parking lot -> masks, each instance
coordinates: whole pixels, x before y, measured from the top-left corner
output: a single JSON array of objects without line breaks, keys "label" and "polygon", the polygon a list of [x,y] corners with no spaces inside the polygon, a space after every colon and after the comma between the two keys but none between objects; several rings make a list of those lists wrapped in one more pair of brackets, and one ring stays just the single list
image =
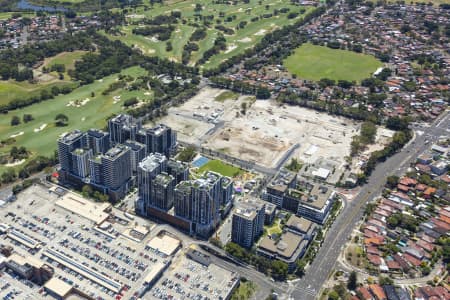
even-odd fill
[{"label": "parking lot", "polygon": [[[86,217],[69,211],[54,204],[62,198],[41,185],[36,185],[20,193],[16,201],[0,208],[3,223],[9,226],[7,233],[3,234],[0,239],[1,244],[12,246],[19,255],[26,256],[32,256],[54,268],[55,276],[95,299],[131,298],[142,286],[145,277],[157,262],[165,263],[171,258],[146,248],[146,244],[157,232],[149,228],[154,228],[154,224],[140,218],[127,219],[122,212],[113,208],[107,220],[99,226]],[[125,237],[122,232],[135,228],[136,224],[140,228],[148,228],[150,233],[139,242]],[[5,297],[8,293],[12,293],[9,297],[20,291],[20,286],[11,284],[16,290],[9,287],[0,291],[0,296]],[[25,291],[39,292],[44,295],[42,287],[33,284],[33,287],[26,287]]]},{"label": "parking lot", "polygon": [[0,278],[0,299],[4,300],[21,299],[28,299],[32,300],[37,299],[34,295],[33,290],[34,286],[32,283],[25,280],[21,280],[18,278],[13,274],[8,273],[4,273]]},{"label": "parking lot", "polygon": [[144,297],[144,299],[192,299],[196,300],[217,299],[226,299],[229,294],[238,280],[239,276],[235,273],[222,268],[213,264],[209,264],[209,266],[203,265],[183,255],[179,255],[162,277]]}]

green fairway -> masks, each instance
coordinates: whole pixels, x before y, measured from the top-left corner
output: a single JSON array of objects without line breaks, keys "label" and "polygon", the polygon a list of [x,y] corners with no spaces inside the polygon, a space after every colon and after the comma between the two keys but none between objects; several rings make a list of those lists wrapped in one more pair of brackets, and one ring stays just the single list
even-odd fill
[{"label": "green fairway", "polygon": [[[276,3],[269,1],[249,0],[250,3],[238,2],[234,5],[226,3],[220,4],[214,2],[202,0],[198,1],[191,0],[172,2],[166,2],[162,5],[158,4],[151,5],[149,0],[143,2],[153,8],[145,10],[142,6],[127,15],[127,20],[131,22],[137,21],[145,17],[150,18],[161,15],[168,15],[172,11],[180,11],[182,16],[171,36],[170,41],[173,47],[173,51],[166,51],[166,41],[159,41],[153,37],[133,34],[132,29],[138,25],[128,25],[119,27],[120,35],[104,34],[113,40],[120,40],[128,45],[141,49],[145,55],[164,57],[181,63],[183,48],[187,43],[191,35],[198,26],[203,26],[203,20],[206,16],[213,17],[207,27],[207,37],[196,42],[200,50],[191,52],[190,65],[195,64],[214,44],[215,39],[221,31],[215,27],[219,24],[226,28],[234,30],[233,34],[225,35],[227,45],[227,49],[211,57],[202,67],[207,68],[215,67],[226,59],[242,52],[246,49],[252,47],[262,39],[264,35],[278,28],[296,22],[302,15],[303,9],[306,13],[313,8],[295,5],[288,0],[280,0]],[[203,9],[199,12],[195,12],[195,4],[201,4]],[[288,18],[289,13],[300,13],[292,18]],[[242,28],[238,28],[238,24],[245,24]],[[288,12],[279,12],[285,8]],[[202,20],[198,17],[197,13],[201,14]]]},{"label": "green fairway", "polygon": [[[66,80],[70,80],[71,78],[68,73],[69,70],[73,70],[76,61],[81,59],[83,55],[84,55],[89,52],[85,51],[77,50],[78,51],[68,52],[64,52],[52,57],[45,59],[44,64],[39,68],[40,72],[44,66],[45,67],[49,68],[54,65],[64,65],[65,67],[64,77]],[[58,78],[58,76],[57,72],[50,72],[49,74],[53,76],[54,78]]]},{"label": "green fairway", "polygon": [[80,60],[83,55],[87,53],[87,51],[83,51],[79,50],[78,51],[68,52],[64,52],[57,55],[49,58],[45,60],[44,65],[45,66],[51,66],[57,64],[61,64],[65,65],[66,69],[66,70],[75,68],[74,67],[74,65],[77,60]]},{"label": "green fairway", "polygon": [[373,56],[356,53],[351,51],[330,49],[324,46],[317,46],[307,43],[296,49],[294,54],[285,59],[283,64],[288,70],[288,71],[302,79],[315,80],[317,81],[323,78],[338,80],[359,81],[372,75],[383,64]]},{"label": "green fairway", "polygon": [[[83,86],[66,95],[61,95],[52,99],[17,110],[11,112],[0,119],[0,139],[4,140],[14,135],[21,134],[15,137],[16,143],[8,147],[1,148],[1,153],[7,153],[12,146],[24,146],[31,151],[33,155],[50,155],[56,148],[56,140],[60,134],[76,129],[86,130],[90,128],[103,128],[106,124],[106,120],[111,114],[119,112],[123,110],[122,104],[124,100],[135,96],[144,101],[151,101],[152,96],[144,91],[130,91],[122,89],[117,90],[107,95],[102,95],[102,92],[112,83],[117,79],[118,75],[117,73],[91,84]],[[27,123],[22,123],[17,126],[11,126],[10,123],[12,116],[18,116],[21,120],[24,114],[31,114],[35,120]],[[68,116],[69,120],[69,125],[65,127],[56,127],[54,124],[54,118],[58,113],[62,113]],[[133,67],[123,71],[122,74],[129,75],[135,77],[145,75],[146,71],[139,67]],[[68,104],[74,101],[81,101],[89,99],[84,105],[78,107]],[[115,101],[112,97],[121,95],[120,101]],[[37,130],[47,124],[41,131]],[[4,167],[0,167],[0,171],[3,171]],[[96,94],[92,98],[92,93]]]},{"label": "green fairway", "polygon": [[54,86],[61,87],[68,84],[76,84],[65,81],[54,81],[46,83],[32,84],[25,82],[18,82],[11,80],[9,81],[0,81],[0,105],[6,104],[15,99],[25,99],[36,95],[40,95],[41,90],[45,89],[50,90]]},{"label": "green fairway", "polygon": [[199,168],[198,173],[201,174],[205,172],[206,171],[212,171],[220,174],[224,176],[233,177],[234,177],[244,172],[240,169],[231,165],[225,163],[219,160],[210,160],[210,161],[201,167]]},{"label": "green fairway", "polygon": [[[15,99],[26,99],[34,96],[38,96],[43,89],[49,90],[54,86],[61,87],[67,85],[76,85],[77,83],[70,81],[70,77],[67,72],[69,70],[74,68],[75,61],[80,59],[87,51],[75,51],[73,52],[65,52],[49,58],[45,59],[43,65],[36,69],[34,73],[34,79],[38,81],[37,83],[31,83],[27,81],[19,82],[13,80],[5,81],[0,81],[0,105],[6,104]],[[60,80],[57,72],[51,72],[47,74],[42,74],[42,67],[49,67],[56,64],[63,64],[66,68],[66,72],[64,72],[64,79]]]}]

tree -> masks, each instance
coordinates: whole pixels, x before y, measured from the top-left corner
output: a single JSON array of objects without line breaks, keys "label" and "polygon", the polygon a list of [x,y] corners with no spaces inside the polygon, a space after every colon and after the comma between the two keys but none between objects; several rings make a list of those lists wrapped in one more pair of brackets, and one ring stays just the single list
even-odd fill
[{"label": "tree", "polygon": [[17,176],[16,172],[12,169],[7,169],[3,174],[2,172],[1,179],[2,183],[8,183],[12,182],[16,180]]},{"label": "tree", "polygon": [[399,177],[395,175],[390,175],[392,176],[387,177],[387,180],[386,185],[390,188],[392,189],[396,187],[399,181]]},{"label": "tree", "polygon": [[30,114],[24,114],[23,117],[23,122],[26,123],[30,122],[30,121],[34,120],[33,116]]},{"label": "tree", "polygon": [[10,151],[10,155],[13,159],[17,160],[22,159],[24,159],[28,157],[28,152],[26,148],[22,146],[19,148],[15,146],[13,146]]},{"label": "tree", "polygon": [[19,117],[17,116],[13,116],[11,120],[11,126],[16,126],[20,124],[21,122]]},{"label": "tree", "polygon": [[335,291],[334,290],[332,291],[328,294],[328,299],[331,300],[338,300],[340,299],[339,294]]},{"label": "tree", "polygon": [[293,157],[288,165],[286,165],[286,169],[290,170],[291,171],[296,172],[300,171],[303,165],[302,164],[298,159],[294,158]]},{"label": "tree", "polygon": [[391,285],[393,284],[393,280],[391,278],[383,276],[380,276],[379,280],[379,284],[383,286],[384,285]]},{"label": "tree", "polygon": [[59,113],[55,118],[56,123],[55,121],[56,126],[60,127],[67,126],[69,118],[65,115],[61,113]]},{"label": "tree", "polygon": [[402,131],[408,129],[409,122],[408,119],[404,118],[396,117],[390,117],[386,122],[386,127],[390,129],[398,131]]},{"label": "tree", "polygon": [[173,47],[171,41],[167,41],[166,46],[166,51],[169,52],[173,50]]},{"label": "tree", "polygon": [[178,154],[177,159],[184,162],[190,162],[195,157],[196,153],[195,148],[193,147],[186,147]]},{"label": "tree", "polygon": [[225,245],[225,251],[231,255],[241,260],[245,260],[247,255],[245,249],[244,249],[237,244],[232,242],[230,242]]},{"label": "tree", "polygon": [[125,100],[123,105],[126,107],[132,106],[138,103],[139,102],[137,98],[138,97],[133,97]]},{"label": "tree", "polygon": [[390,75],[391,77],[392,71],[388,68],[383,68],[381,72],[380,73],[376,75],[376,77],[384,81],[386,81],[387,80]]},{"label": "tree", "polygon": [[51,94],[54,96],[56,96],[60,94],[60,90],[58,86],[53,86],[51,89]]},{"label": "tree", "polygon": [[387,225],[391,228],[395,229],[400,223],[401,214],[393,214],[387,218]]},{"label": "tree", "polygon": [[241,105],[241,114],[245,115],[246,114],[247,104],[246,102],[242,102]]},{"label": "tree", "polygon": [[352,271],[349,276],[348,282],[347,285],[348,289],[353,290],[355,290],[357,287],[357,273],[354,271]]},{"label": "tree", "polygon": [[421,269],[422,275],[425,276],[429,275],[431,272],[431,268],[429,266],[425,265],[426,266],[422,266]]},{"label": "tree", "polygon": [[301,277],[303,276],[305,272],[306,262],[304,260],[298,259],[296,262],[296,268],[297,266],[295,273],[297,276]]},{"label": "tree", "polygon": [[85,197],[91,197],[93,193],[93,190],[91,186],[89,185],[84,185],[82,188],[82,195]]},{"label": "tree", "polygon": [[267,88],[263,87],[259,87],[256,92],[256,98],[259,99],[269,99],[271,97],[271,93],[270,92]]},{"label": "tree", "polygon": [[275,279],[282,281],[286,279],[288,272],[288,267],[287,263],[278,260],[274,260],[273,262],[272,260],[271,266],[272,274]]},{"label": "tree", "polygon": [[340,283],[340,284],[334,286],[334,291],[338,292],[337,293],[341,299],[346,299],[347,291],[347,289],[344,283]]},{"label": "tree", "polygon": [[202,5],[200,3],[196,3],[194,11],[197,13],[200,13],[198,12],[202,11]]}]

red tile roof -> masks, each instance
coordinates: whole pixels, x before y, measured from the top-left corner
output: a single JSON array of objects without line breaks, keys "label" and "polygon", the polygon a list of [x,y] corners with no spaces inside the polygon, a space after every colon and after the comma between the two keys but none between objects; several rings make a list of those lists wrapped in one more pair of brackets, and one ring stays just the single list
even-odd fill
[{"label": "red tile roof", "polygon": [[418,259],[411,255],[407,253],[404,253],[403,256],[405,260],[406,260],[413,265],[417,267],[420,266],[421,262],[422,261]]},{"label": "red tile roof", "polygon": [[391,260],[387,262],[387,265],[390,270],[400,270],[401,268],[400,264],[396,261],[395,260]]},{"label": "red tile roof", "polygon": [[417,185],[416,185],[415,189],[419,191],[424,191],[427,187],[428,189],[428,186],[424,184],[419,184]]},{"label": "red tile roof", "polygon": [[375,298],[371,295],[371,294],[367,288],[363,287],[360,287],[356,290],[359,291],[361,295],[364,300],[371,300]]},{"label": "red tile roof", "polygon": [[380,252],[377,247],[372,246],[368,246],[366,250],[367,253],[369,254],[380,255]]},{"label": "red tile roof", "polygon": [[413,186],[417,184],[417,180],[416,180],[412,178],[406,177],[404,177],[400,179],[399,183],[406,186]]},{"label": "red tile roof", "polygon": [[424,192],[425,197],[426,196],[430,196],[434,194],[436,192],[436,188],[432,187],[428,187]]},{"label": "red tile roof", "polygon": [[368,254],[367,257],[371,264],[372,262],[372,264],[377,266],[381,265],[382,261],[380,256],[372,254]]},{"label": "red tile roof", "polygon": [[382,236],[376,235],[376,236],[369,238],[365,238],[364,242],[366,246],[371,245],[376,245],[374,246],[382,245],[384,242],[384,237]]},{"label": "red tile roof", "polygon": [[380,285],[376,284],[372,284],[368,286],[374,295],[376,299],[381,300],[386,300],[387,298],[385,293],[383,289]]},{"label": "red tile roof", "polygon": [[404,192],[408,192],[410,188],[410,187],[407,186],[402,184],[398,184],[397,187],[397,189]]}]

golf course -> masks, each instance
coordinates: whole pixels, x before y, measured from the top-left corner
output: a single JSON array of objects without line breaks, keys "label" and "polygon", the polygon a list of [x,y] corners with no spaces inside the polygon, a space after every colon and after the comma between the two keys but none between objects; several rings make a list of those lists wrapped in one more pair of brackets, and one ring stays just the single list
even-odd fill
[{"label": "golf course", "polygon": [[[19,147],[24,146],[32,153],[31,157],[38,155],[49,156],[56,148],[56,141],[61,134],[75,129],[86,130],[90,128],[103,128],[106,124],[106,119],[111,115],[124,110],[123,105],[124,100],[135,97],[144,102],[152,100],[152,94],[148,91],[138,90],[130,91],[120,88],[106,95],[101,94],[110,84],[116,81],[119,74],[114,74],[106,77],[91,84],[80,87],[76,89],[70,94],[58,96],[50,100],[28,106],[22,109],[15,110],[3,116],[0,120],[0,135],[3,140],[12,137],[16,140],[12,145],[3,147],[1,152],[7,152],[9,147],[15,146]],[[129,75],[135,78],[146,74],[145,70],[139,67],[134,67],[123,70],[121,74],[125,75]],[[12,116],[18,116],[21,120],[24,114],[32,114],[33,120],[26,123],[22,122],[18,125],[14,126],[10,124]],[[68,117],[68,125],[60,127],[55,126],[55,118],[60,112]],[[1,166],[0,172],[6,167]]]},{"label": "golf course", "polygon": [[[190,42],[191,35],[198,28],[204,27],[206,31],[206,36],[194,42],[198,45],[198,50],[191,52],[189,64],[194,65],[200,60],[205,52],[214,46],[214,42],[219,34],[224,34],[226,41],[226,49],[212,56],[203,64],[199,64],[200,67],[207,68],[215,67],[224,60],[254,46],[258,42],[268,33],[276,29],[295,22],[313,8],[296,5],[287,0],[280,0],[276,2],[268,1],[249,0],[248,3],[238,2],[233,5],[208,1],[195,1],[189,0],[176,2],[164,2],[164,4],[154,4],[150,10],[142,7],[137,8],[127,15],[128,24],[118,28],[119,33],[114,34],[102,32],[111,39],[120,40],[128,45],[140,49],[146,55],[164,57],[174,61],[181,62],[182,55],[184,46]],[[172,11],[181,12],[181,20],[175,24],[169,40],[161,41],[154,36],[146,36],[133,33],[133,29],[139,28],[144,25],[136,25],[140,20],[153,18],[163,15],[169,16]],[[172,50],[168,51],[166,46],[168,41],[172,44]]]}]

